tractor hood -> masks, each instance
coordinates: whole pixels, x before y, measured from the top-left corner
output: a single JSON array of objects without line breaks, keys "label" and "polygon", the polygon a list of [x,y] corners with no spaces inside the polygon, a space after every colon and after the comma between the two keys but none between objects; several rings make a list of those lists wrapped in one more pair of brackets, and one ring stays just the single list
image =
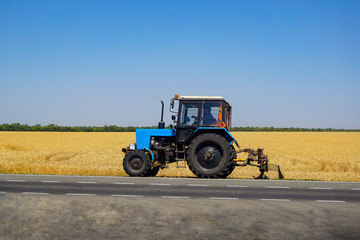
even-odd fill
[{"label": "tractor hood", "polygon": [[150,141],[152,136],[170,137],[174,137],[176,133],[176,130],[174,129],[136,129],[136,149],[147,150],[149,150],[150,146]]}]

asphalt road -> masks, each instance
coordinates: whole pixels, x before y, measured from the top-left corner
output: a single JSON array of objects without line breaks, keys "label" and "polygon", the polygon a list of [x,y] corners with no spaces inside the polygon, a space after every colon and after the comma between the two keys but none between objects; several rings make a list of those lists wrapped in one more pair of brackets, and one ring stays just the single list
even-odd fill
[{"label": "asphalt road", "polygon": [[252,180],[218,179],[174,178],[141,178],[119,177],[98,177],[76,176],[14,175],[0,175],[0,193],[17,193],[37,195],[44,195],[48,194],[72,196],[94,196],[99,195],[116,197],[141,198],[151,197],[168,198],[177,198],[182,199],[195,198],[219,200],[245,200],[268,201],[309,201],[343,203],[349,202],[360,203],[360,183],[338,182],[286,181]]},{"label": "asphalt road", "polygon": [[360,183],[337,182],[217,179],[179,178],[140,178],[118,177],[58,176],[24,175],[2,174],[0,178],[0,239],[171,239],[328,239],[360,239],[359,219],[360,213]]}]

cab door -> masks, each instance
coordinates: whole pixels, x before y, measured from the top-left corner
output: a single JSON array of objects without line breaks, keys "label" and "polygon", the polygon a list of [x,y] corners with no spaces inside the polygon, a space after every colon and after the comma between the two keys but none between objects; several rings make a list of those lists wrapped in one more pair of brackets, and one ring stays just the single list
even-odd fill
[{"label": "cab door", "polygon": [[191,137],[196,129],[198,128],[200,119],[200,102],[190,101],[182,101],[179,106],[179,112],[177,126],[176,135],[175,140],[177,144],[186,144],[186,143]]}]

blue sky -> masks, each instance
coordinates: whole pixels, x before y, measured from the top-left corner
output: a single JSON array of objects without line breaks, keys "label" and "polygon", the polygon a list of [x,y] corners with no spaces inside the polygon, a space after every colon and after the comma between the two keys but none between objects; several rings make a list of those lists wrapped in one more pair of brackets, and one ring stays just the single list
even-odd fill
[{"label": "blue sky", "polygon": [[199,1],[24,1],[0,0],[0,123],[47,124],[78,126],[128,125],[143,126],[156,125],[160,118],[160,99],[165,101],[165,123],[170,124],[169,102],[175,93],[182,95],[196,95],[223,96],[233,107],[233,126],[257,126],[360,129],[360,1]]}]

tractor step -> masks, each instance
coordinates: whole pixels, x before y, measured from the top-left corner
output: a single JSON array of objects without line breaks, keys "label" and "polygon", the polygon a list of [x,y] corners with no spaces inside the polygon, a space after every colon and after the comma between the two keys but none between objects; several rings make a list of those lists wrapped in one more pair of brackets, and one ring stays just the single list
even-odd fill
[{"label": "tractor step", "polygon": [[185,154],[185,150],[183,145],[178,144],[177,146],[176,144],[175,157],[175,158],[177,165],[176,167],[179,168],[186,168],[186,161]]},{"label": "tractor step", "polygon": [[[179,168],[186,168],[186,160],[184,159],[175,158],[177,165],[176,167]],[[181,163],[182,161],[183,163],[184,164]]]}]

